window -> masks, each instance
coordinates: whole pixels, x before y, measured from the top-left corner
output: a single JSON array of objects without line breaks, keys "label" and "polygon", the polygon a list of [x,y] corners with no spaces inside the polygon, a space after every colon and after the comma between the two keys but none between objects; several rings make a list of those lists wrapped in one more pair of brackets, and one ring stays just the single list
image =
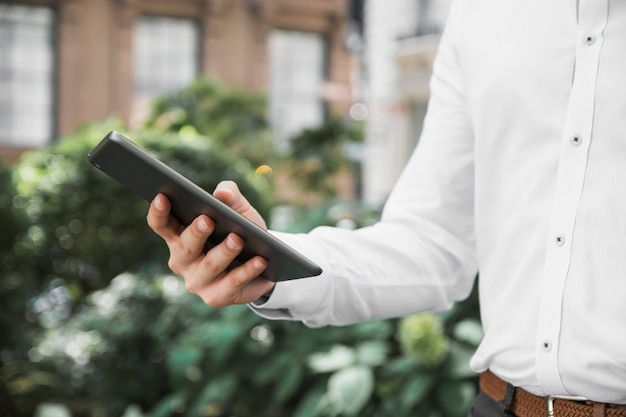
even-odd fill
[{"label": "window", "polygon": [[0,144],[9,146],[30,147],[43,145],[50,141],[53,134],[53,119],[54,61],[53,38],[54,14],[50,8],[42,7],[0,4]]},{"label": "window", "polygon": [[134,92],[136,100],[145,102],[172,91],[183,88],[193,81],[198,71],[199,51],[199,32],[197,24],[189,19],[149,16],[142,16],[136,24],[134,42]]},{"label": "window", "polygon": [[276,133],[277,141],[276,145],[278,150],[285,150],[290,137],[300,132],[303,128],[319,126],[324,121],[324,109],[320,94],[325,71],[325,49],[322,35],[313,33],[281,30],[275,30],[270,34],[269,45],[269,93],[270,115],[272,126]]}]

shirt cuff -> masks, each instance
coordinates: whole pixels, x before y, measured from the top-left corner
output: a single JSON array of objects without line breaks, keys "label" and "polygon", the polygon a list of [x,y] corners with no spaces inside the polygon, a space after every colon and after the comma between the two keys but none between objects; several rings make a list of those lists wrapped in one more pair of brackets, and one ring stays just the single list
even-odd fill
[{"label": "shirt cuff", "polygon": [[294,249],[320,266],[324,272],[318,276],[277,282],[270,296],[263,297],[249,304],[250,308],[258,314],[268,319],[277,319],[300,320],[306,322],[308,318],[315,316],[326,295],[328,287],[330,264],[328,258],[321,247],[315,244],[315,240],[311,235],[293,234],[278,232],[270,232],[275,236]]}]

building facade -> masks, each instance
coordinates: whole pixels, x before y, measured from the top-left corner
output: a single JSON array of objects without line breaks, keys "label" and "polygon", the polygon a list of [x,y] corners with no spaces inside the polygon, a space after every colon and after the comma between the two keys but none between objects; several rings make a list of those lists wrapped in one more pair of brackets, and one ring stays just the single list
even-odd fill
[{"label": "building facade", "polygon": [[363,9],[363,99],[367,106],[368,114],[366,121],[366,144],[363,157],[363,199],[374,206],[384,202],[418,142],[429,96],[429,81],[432,70],[432,65],[449,8],[450,0],[364,0]]},{"label": "building facade", "polygon": [[45,145],[82,124],[117,115],[131,125],[145,114],[147,103],[156,96],[183,87],[200,74],[211,74],[229,86],[236,86],[251,92],[267,92],[272,125],[280,136],[286,136],[301,128],[321,123],[328,106],[345,113],[350,105],[350,89],[353,60],[344,46],[348,0],[0,0],[0,159],[10,162],[26,149]]},{"label": "building facade", "polygon": [[199,74],[211,74],[230,86],[236,86],[252,92],[267,92],[270,121],[279,142],[302,128],[321,123],[328,108],[365,122],[366,146],[355,150],[353,157],[361,163],[362,171],[360,198],[376,206],[383,203],[418,141],[429,95],[428,82],[440,35],[446,18],[450,0],[15,0],[0,0],[0,159],[11,163],[23,150],[47,144],[83,123],[119,116],[131,125],[145,116],[148,102],[156,96],[184,86]]}]

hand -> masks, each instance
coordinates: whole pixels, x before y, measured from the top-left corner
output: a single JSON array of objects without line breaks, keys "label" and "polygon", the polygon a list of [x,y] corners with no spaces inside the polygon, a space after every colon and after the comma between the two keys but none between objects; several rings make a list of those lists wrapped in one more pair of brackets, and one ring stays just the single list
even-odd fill
[{"label": "hand", "polygon": [[[184,277],[187,290],[200,296],[206,304],[215,307],[220,307],[251,302],[272,291],[275,283],[259,276],[267,266],[267,261],[259,256],[254,257],[239,266],[231,267],[233,261],[243,248],[244,240],[237,234],[231,233],[219,244],[213,247],[204,255],[203,250],[204,244],[213,231],[215,226],[213,221],[206,215],[199,216],[186,228],[170,215],[171,204],[165,195],[159,193],[150,206],[147,217],[148,225],[167,242],[170,253],[168,265],[173,272]],[[266,228],[264,220],[241,193],[235,183],[230,180],[219,183],[214,192],[214,196],[261,227]]]}]

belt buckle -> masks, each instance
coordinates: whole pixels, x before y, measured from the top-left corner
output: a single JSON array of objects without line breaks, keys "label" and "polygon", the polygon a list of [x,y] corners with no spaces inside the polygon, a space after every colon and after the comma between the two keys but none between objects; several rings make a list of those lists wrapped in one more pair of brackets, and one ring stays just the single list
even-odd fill
[{"label": "belt buckle", "polygon": [[546,411],[546,417],[554,417],[554,401],[558,399],[559,400],[577,401],[578,402],[583,401],[587,401],[587,398],[580,396],[556,395],[549,395],[545,397]]}]

